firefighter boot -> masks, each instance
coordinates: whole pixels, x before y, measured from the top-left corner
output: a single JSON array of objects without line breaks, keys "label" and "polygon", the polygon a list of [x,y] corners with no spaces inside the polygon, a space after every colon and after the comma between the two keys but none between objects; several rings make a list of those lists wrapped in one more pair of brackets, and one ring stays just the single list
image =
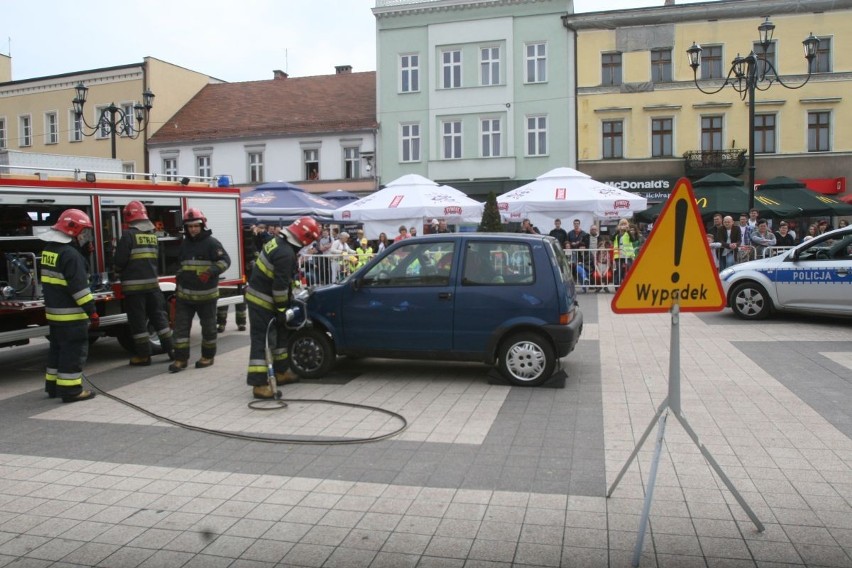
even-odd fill
[{"label": "firefighter boot", "polygon": [[238,327],[238,331],[245,331],[246,329],[246,325],[244,324],[239,324]]},{"label": "firefighter boot", "polygon": [[69,403],[87,400],[94,398],[96,395],[93,391],[84,390],[77,395],[71,396],[62,396],[62,403]]},{"label": "firefighter boot", "polygon": [[150,366],[152,358],[148,357],[135,356],[130,358],[129,365],[132,366]]},{"label": "firefighter boot", "polygon": [[290,370],[288,370],[283,373],[277,372],[275,374],[277,384],[280,385],[296,383],[300,380],[298,376]]},{"label": "firefighter boot", "polygon": [[274,398],[275,394],[269,385],[265,385],[261,386],[253,386],[253,397],[256,399],[270,399]]},{"label": "firefighter boot", "polygon": [[187,368],[187,360],[175,360],[169,365],[168,369],[170,373],[177,373]]},{"label": "firefighter boot", "polygon": [[223,333],[225,330],[226,324],[224,323],[218,323],[217,326],[217,332],[219,333]]},{"label": "firefighter boot", "polygon": [[202,356],[195,364],[195,368],[206,368],[212,366],[214,363],[214,357],[207,358]]}]

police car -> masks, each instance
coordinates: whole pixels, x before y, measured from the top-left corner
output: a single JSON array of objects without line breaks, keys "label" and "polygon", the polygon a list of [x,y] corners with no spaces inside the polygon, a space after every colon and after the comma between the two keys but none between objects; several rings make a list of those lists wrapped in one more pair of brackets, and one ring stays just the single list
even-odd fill
[{"label": "police car", "polygon": [[837,316],[852,316],[852,228],[848,227],[830,232],[803,243],[779,255],[739,264],[724,270],[720,275],[728,305],[740,319],[755,320],[766,318],[774,311],[784,311]]}]

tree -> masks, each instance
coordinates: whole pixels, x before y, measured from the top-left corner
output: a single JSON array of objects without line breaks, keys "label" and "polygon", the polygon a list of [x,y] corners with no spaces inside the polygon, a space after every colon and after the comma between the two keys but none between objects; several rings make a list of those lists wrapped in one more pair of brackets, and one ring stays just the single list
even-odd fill
[{"label": "tree", "polygon": [[495,193],[491,190],[486,200],[480,225],[479,224],[478,231],[481,232],[503,232],[503,227],[499,212]]}]

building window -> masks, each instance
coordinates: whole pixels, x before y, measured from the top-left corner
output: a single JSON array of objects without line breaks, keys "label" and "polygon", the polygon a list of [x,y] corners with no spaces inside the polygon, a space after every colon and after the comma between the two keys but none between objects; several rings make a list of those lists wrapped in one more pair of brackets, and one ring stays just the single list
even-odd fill
[{"label": "building window", "polygon": [[546,43],[532,43],[525,46],[525,60],[526,66],[525,83],[538,83],[547,81],[547,58]]},{"label": "building window", "polygon": [[212,178],[212,160],[211,156],[207,155],[200,155],[196,157],[196,176],[207,179]]},{"label": "building window", "polygon": [[602,85],[620,85],[622,82],[622,53],[604,53],[602,56]]},{"label": "building window", "polygon": [[343,149],[343,158],[344,162],[343,167],[345,179],[360,179],[360,160],[361,162],[360,149],[357,147],[348,147]]},{"label": "building window", "polygon": [[773,40],[768,46],[764,55],[760,42],[753,42],[753,51],[758,59],[756,71],[759,77],[769,76],[770,77],[774,77],[775,73],[773,69],[777,70],[776,48],[776,44]]},{"label": "building window", "polygon": [[447,89],[452,88],[457,88],[461,87],[461,50],[442,51],[442,75],[443,79],[442,86]]},{"label": "building window", "polygon": [[121,132],[123,136],[135,136],[135,114],[134,105],[131,103],[127,103],[121,106],[124,114],[123,119],[123,128]]},{"label": "building window", "polygon": [[711,151],[719,151],[723,150],[723,135],[722,130],[723,116],[706,116],[701,118],[701,150],[706,152]]},{"label": "building window", "polygon": [[755,153],[776,153],[776,116],[773,114],[755,114]]},{"label": "building window", "polygon": [[165,181],[177,181],[178,169],[177,158],[164,158],[162,164],[163,162],[163,172]]},{"label": "building window", "polygon": [[547,155],[547,116],[529,116],[526,118],[527,156],[542,156]]},{"label": "building window", "polygon": [[673,157],[673,118],[654,118],[652,121],[652,158]]},{"label": "building window", "polygon": [[69,132],[69,142],[81,142],[83,139],[83,123],[82,116],[78,117],[74,111],[72,110],[69,115],[69,122],[71,125]]},{"label": "building window", "polygon": [[819,152],[830,151],[830,112],[826,111],[808,112],[808,152]]},{"label": "building window", "polygon": [[421,160],[420,145],[420,126],[417,122],[412,124],[402,124],[400,133],[401,147],[401,162],[417,162]]},{"label": "building window", "polygon": [[58,144],[58,120],[57,113],[53,112],[45,113],[45,144]]},{"label": "building window", "polygon": [[307,149],[303,151],[303,155],[305,178],[307,180],[318,180],[320,176],[318,149]]},{"label": "building window", "polygon": [[400,55],[400,92],[419,92],[419,55],[416,54]]},{"label": "building window", "polygon": [[501,156],[501,123],[500,119],[481,119],[481,134],[482,146],[481,151],[483,157],[497,157]]},{"label": "building window", "polygon": [[31,116],[27,115],[19,117],[19,147],[28,147],[32,145],[32,121]]},{"label": "building window", "polygon": [[248,152],[248,163],[249,183],[261,183],[264,181],[263,162],[263,152]]},{"label": "building window", "polygon": [[3,149],[7,148],[7,133],[6,122],[5,118],[0,118],[0,149]]},{"label": "building window", "polygon": [[98,128],[97,138],[106,138],[110,136],[111,131],[109,122],[111,117],[107,110],[108,107],[96,107],[96,113]]},{"label": "building window", "polygon": [[702,47],[701,60],[701,70],[700,79],[716,79],[723,78],[722,71],[722,46],[710,46]]},{"label": "building window", "polygon": [[135,179],[135,164],[131,162],[122,164],[122,171],[124,174],[124,179],[131,180]]},{"label": "building window", "polygon": [[653,83],[672,82],[672,59],[671,57],[672,51],[669,47],[665,49],[657,49],[651,50],[651,67],[652,75],[651,79]]},{"label": "building window", "polygon": [[618,120],[614,121],[604,121],[602,125],[603,159],[612,159],[623,158],[623,121]]},{"label": "building window", "polygon": [[485,86],[500,85],[500,47],[486,47],[480,49],[480,84]]},{"label": "building window", "polygon": [[819,40],[820,40],[817,51],[817,56],[813,65],[814,69],[814,72],[832,72],[831,51],[831,38],[825,37],[820,37]]},{"label": "building window", "polygon": [[443,159],[460,159],[462,156],[462,123],[459,121],[446,121],[442,123]]}]

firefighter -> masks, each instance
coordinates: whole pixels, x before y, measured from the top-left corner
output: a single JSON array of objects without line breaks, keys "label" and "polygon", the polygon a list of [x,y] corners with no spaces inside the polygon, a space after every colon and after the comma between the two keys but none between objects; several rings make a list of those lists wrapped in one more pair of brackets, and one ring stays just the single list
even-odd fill
[{"label": "firefighter", "polygon": [[[245,278],[248,279],[251,273],[252,267],[256,258],[256,250],[254,244],[254,233],[243,229],[243,253],[245,273]],[[239,331],[245,331],[247,322],[247,306],[245,301],[235,305],[235,319]],[[217,329],[218,333],[224,332],[226,326],[229,306],[225,305],[217,308]],[[239,292],[245,294],[241,286]]]},{"label": "firefighter", "polygon": [[188,208],[183,218],[184,236],[179,253],[180,266],[176,278],[177,282],[174,345],[174,361],[169,367],[169,372],[176,373],[186,369],[190,351],[190,333],[193,316],[198,313],[201,324],[202,339],[201,350],[201,357],[195,364],[195,368],[205,368],[213,365],[216,352],[217,327],[216,320],[219,275],[225,272],[230,265],[230,258],[221,243],[212,236],[212,232],[206,225],[206,217],[198,208]]},{"label": "firefighter", "polygon": [[40,270],[46,317],[50,329],[48,357],[45,376],[45,390],[50,398],[60,397],[63,403],[92,399],[96,393],[82,388],[82,367],[88,355],[89,328],[96,329],[98,324],[98,313],[88,283],[87,265],[82,253],[92,238],[92,222],[87,214],[77,209],[67,209],[50,229],[39,237],[47,242],[41,256]]},{"label": "firefighter", "polygon": [[285,312],[289,305],[292,282],[297,277],[298,265],[296,255],[301,248],[313,242],[320,237],[320,225],[311,217],[301,217],[280,232],[271,240],[265,243],[255,264],[245,295],[248,304],[251,342],[247,378],[247,384],[253,387],[253,397],[259,399],[272,399],[275,395],[268,383],[265,353],[267,330],[271,321],[276,320],[276,343],[272,351],[273,367],[278,384],[294,383],[299,379],[289,369],[287,346],[288,336]]},{"label": "firefighter", "polygon": [[132,366],[147,366],[151,364],[151,349],[148,330],[149,320],[159,336],[163,351],[173,360],[172,330],[169,325],[164,298],[159,287],[158,271],[159,259],[159,246],[153,223],[149,220],[145,206],[140,201],[131,201],[123,210],[124,220],[130,228],[122,234],[116,248],[114,258],[114,268],[121,280],[124,298],[124,305],[135,347],[135,353],[128,363]]}]

